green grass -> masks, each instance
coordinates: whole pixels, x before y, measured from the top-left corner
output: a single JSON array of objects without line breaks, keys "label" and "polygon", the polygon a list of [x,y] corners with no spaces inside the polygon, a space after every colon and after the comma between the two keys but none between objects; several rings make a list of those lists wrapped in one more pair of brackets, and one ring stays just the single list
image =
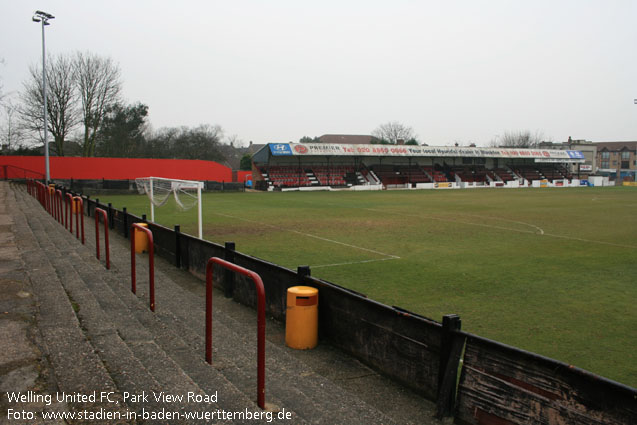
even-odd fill
[{"label": "green grass", "polygon": [[[551,189],[280,193],[204,193],[204,237],[215,242],[235,241],[238,250],[293,269],[300,265],[311,265],[312,275],[367,294],[370,298],[436,319],[453,312],[461,316],[464,330],[560,360],[637,388],[637,187],[608,188],[561,188]],[[196,235],[196,211],[179,212],[170,204],[156,210],[156,221],[170,227],[180,223],[183,231]],[[148,199],[142,196],[103,196],[99,198],[137,214],[148,213]]]}]

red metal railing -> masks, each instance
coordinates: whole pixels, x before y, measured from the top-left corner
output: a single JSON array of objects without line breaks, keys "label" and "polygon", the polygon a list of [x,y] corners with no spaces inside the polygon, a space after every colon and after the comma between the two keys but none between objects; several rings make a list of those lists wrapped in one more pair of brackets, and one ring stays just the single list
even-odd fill
[{"label": "red metal railing", "polygon": [[208,260],[206,268],[206,319],[205,334],[206,346],[205,350],[206,362],[212,365],[212,300],[213,266],[217,264],[227,269],[251,278],[255,285],[257,292],[257,398],[258,406],[263,409],[265,408],[265,303],[265,292],[262,280],[257,273],[216,257],[213,257]]},{"label": "red metal railing", "polygon": [[31,193],[39,202],[40,200],[40,183],[41,182],[33,180],[31,184]]},{"label": "red metal railing", "polygon": [[131,291],[136,294],[136,281],[135,258],[135,231],[139,230],[145,232],[148,238],[149,244],[149,283],[150,307],[151,311],[155,311],[155,296],[154,273],[154,248],[152,232],[147,228],[139,224],[141,223],[133,223],[130,228],[131,248]]},{"label": "red metal railing", "polygon": [[72,211],[75,210],[76,222],[76,238],[80,238],[80,222],[81,224],[81,240],[82,244],[85,244],[84,217],[83,199],[79,196],[72,197],[73,205]]},{"label": "red metal railing", "polygon": [[44,194],[45,208],[47,212],[51,213],[51,197],[52,193],[49,186],[44,186]]},{"label": "red metal railing", "polygon": [[55,191],[55,192],[53,204],[54,204],[54,217],[59,223],[63,223],[62,212],[63,196],[62,191],[59,189]]},{"label": "red metal railing", "polygon": [[40,203],[43,207],[45,205],[44,200],[44,186],[41,182],[37,181],[38,182],[34,182],[35,188],[35,194],[36,198]]},{"label": "red metal railing", "polygon": [[54,196],[55,190],[56,189],[49,187],[51,186],[45,186],[46,195],[45,196],[45,207],[47,211],[50,214],[52,214],[53,194]]},{"label": "red metal railing", "polygon": [[36,196],[35,193],[35,180],[31,179],[27,179],[27,190],[28,194],[34,197]]},{"label": "red metal railing", "polygon": [[99,220],[100,214],[103,218],[105,239],[106,265],[106,269],[110,269],[110,259],[109,238],[108,217],[106,211],[100,208],[95,208],[95,224],[96,246],[96,255],[97,259],[100,259],[100,252],[99,229]]},{"label": "red metal railing", "polygon": [[73,216],[72,218],[73,210],[73,198],[70,193],[66,193],[64,201],[65,206],[64,211],[65,209],[65,228],[70,230],[71,233],[73,233]]},{"label": "red metal railing", "polygon": [[45,209],[48,213],[49,211],[49,199],[48,201],[49,194],[49,190],[47,186],[43,184],[41,184],[40,189],[40,196],[42,205]]}]

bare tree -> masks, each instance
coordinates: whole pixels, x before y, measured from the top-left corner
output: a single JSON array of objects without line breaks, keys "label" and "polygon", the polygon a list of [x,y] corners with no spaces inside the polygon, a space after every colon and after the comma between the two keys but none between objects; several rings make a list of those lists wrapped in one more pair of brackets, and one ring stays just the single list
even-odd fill
[{"label": "bare tree", "polygon": [[[6,95],[3,91],[3,88],[4,86],[1,79],[0,80],[0,103],[1,103]],[[3,58],[0,58],[0,65],[4,65],[4,61],[5,62]]]},{"label": "bare tree", "polygon": [[378,139],[395,145],[400,139],[405,142],[408,141],[416,140],[415,134],[412,128],[404,125],[396,121],[391,121],[381,125],[372,131],[372,135]]},{"label": "bare tree", "polygon": [[118,65],[109,58],[103,58],[93,54],[78,52],[74,60],[75,70],[74,74],[81,103],[81,116],[84,132],[82,143],[83,156],[93,156],[95,152],[95,147],[99,128],[107,111],[119,101],[121,89],[120,71]]},{"label": "bare tree", "polygon": [[2,117],[0,121],[0,143],[2,152],[10,153],[17,148],[21,147],[23,139],[23,133],[22,129],[18,123],[18,106],[9,99],[5,98],[2,103]]},{"label": "bare tree", "polygon": [[225,144],[232,146],[230,147],[236,147],[234,148],[241,147],[243,144],[243,140],[241,140],[237,134],[233,134],[233,135],[228,136],[227,135]]},{"label": "bare tree", "polygon": [[144,157],[155,158],[198,159],[212,161],[222,161],[226,158],[220,148],[220,142],[223,138],[223,129],[217,125],[201,125],[194,128],[182,127],[162,128],[147,137],[146,144],[146,149],[143,153]]},{"label": "bare tree", "polygon": [[[47,64],[47,109],[48,117],[47,126],[49,131],[53,136],[54,145],[57,155],[64,156],[65,151],[64,146],[66,138],[80,121],[76,105],[77,98],[73,76],[73,60],[67,56],[48,57]],[[24,83],[24,90],[21,96],[22,104],[20,108],[20,113],[24,129],[38,135],[37,140],[42,141],[43,117],[42,111],[43,107],[42,68],[31,66],[29,79]]]},{"label": "bare tree", "polygon": [[539,145],[544,137],[543,133],[537,131],[533,133],[527,129],[522,131],[508,131],[497,137],[491,141],[490,146],[495,147],[525,148],[533,148]]}]

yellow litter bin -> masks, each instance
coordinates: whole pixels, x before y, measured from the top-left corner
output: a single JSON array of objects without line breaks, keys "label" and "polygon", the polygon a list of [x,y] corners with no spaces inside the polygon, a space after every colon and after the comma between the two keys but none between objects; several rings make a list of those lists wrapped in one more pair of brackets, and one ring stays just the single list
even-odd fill
[{"label": "yellow litter bin", "polygon": [[318,335],[318,289],[306,286],[296,286],[288,288],[287,295],[286,324],[286,345],[295,349],[309,349],[313,348],[317,345]]},{"label": "yellow litter bin", "polygon": [[[135,253],[141,253],[149,251],[149,242],[147,234],[143,231],[134,228],[135,246]],[[143,227],[148,227],[147,223],[136,223]]]}]

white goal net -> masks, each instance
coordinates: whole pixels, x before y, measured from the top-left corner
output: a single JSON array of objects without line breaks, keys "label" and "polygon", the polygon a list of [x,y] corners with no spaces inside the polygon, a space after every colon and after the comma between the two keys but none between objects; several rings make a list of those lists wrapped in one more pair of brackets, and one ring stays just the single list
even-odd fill
[{"label": "white goal net", "polygon": [[160,207],[166,204],[172,195],[179,209],[185,211],[190,209],[198,204],[198,218],[199,238],[202,238],[201,209],[201,191],[204,182],[154,177],[135,178],[136,185],[139,193],[147,195],[151,203],[151,221],[154,222],[154,207]]}]

